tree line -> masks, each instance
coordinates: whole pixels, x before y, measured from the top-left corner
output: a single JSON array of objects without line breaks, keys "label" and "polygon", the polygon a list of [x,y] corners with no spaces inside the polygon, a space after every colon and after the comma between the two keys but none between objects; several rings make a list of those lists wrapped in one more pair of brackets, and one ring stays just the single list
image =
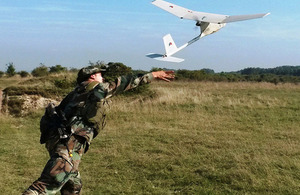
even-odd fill
[{"label": "tree line", "polygon": [[192,71],[188,70],[178,70],[176,75],[178,79],[182,80],[186,80],[207,81],[212,81],[219,82],[223,81],[228,82],[268,82],[276,84],[281,83],[300,83],[300,76],[284,75],[280,75],[269,73],[246,74],[242,74],[238,72],[233,72],[225,73],[227,72],[215,73],[207,73],[206,71],[202,70],[196,70]]},{"label": "tree line", "polygon": [[240,71],[238,72],[241,73],[243,75],[249,75],[266,74],[282,75],[293,76],[300,76],[300,66],[279,66],[281,67],[271,68],[266,68],[268,69],[260,68],[247,68]]},{"label": "tree line", "polygon": [[[22,77],[27,77],[31,75],[34,76],[35,77],[39,77],[46,76],[52,73],[58,73],[70,71],[74,71],[72,69],[68,70],[67,68],[60,65],[56,65],[51,67],[47,67],[47,66],[41,63],[40,63],[39,67],[36,68],[32,70],[31,74],[29,72],[25,71],[23,71],[17,72],[13,62],[9,62],[11,63],[6,64],[6,72],[0,71],[0,78],[4,76],[5,75],[8,77],[12,77],[18,74],[19,75]],[[77,69],[76,70],[77,72]]]},{"label": "tree line", "polygon": [[[280,66],[273,68],[246,68],[239,71],[233,72],[226,72],[216,73],[211,69],[191,70],[187,70],[183,69],[175,70],[177,80],[205,81],[213,81],[218,82],[222,81],[229,82],[239,82],[243,81],[258,82],[270,82],[275,84],[288,82],[293,83],[300,83],[300,66]],[[0,77],[6,76],[11,77],[18,74],[22,77],[26,77],[31,75],[34,77],[41,77],[46,76],[53,73],[72,72],[78,72],[78,69],[74,68],[69,69],[61,65],[57,65],[49,67],[41,63],[39,66],[34,69],[29,73],[25,71],[16,72],[15,65],[11,62],[5,66],[7,67],[6,72],[0,71]],[[113,79],[118,76],[131,73],[136,74],[143,74],[147,71],[139,70],[133,70],[129,67],[119,62],[110,62],[107,64],[102,61],[98,61],[96,62],[89,62],[89,65],[95,65],[99,66],[106,65],[108,69],[106,76],[106,80],[109,81]],[[165,70],[167,69],[156,68],[152,68],[151,71]]]}]

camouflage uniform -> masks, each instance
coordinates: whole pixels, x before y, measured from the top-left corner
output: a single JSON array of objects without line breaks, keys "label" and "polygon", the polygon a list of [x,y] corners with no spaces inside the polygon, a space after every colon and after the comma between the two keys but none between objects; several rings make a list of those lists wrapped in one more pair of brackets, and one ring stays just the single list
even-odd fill
[{"label": "camouflage uniform", "polygon": [[38,179],[23,193],[27,195],[40,194],[55,194],[59,191],[63,194],[80,194],[82,186],[80,175],[78,170],[80,161],[82,156],[87,150],[93,138],[97,136],[99,129],[103,128],[105,124],[105,106],[108,98],[112,96],[145,83],[150,83],[153,78],[153,74],[149,73],[139,77],[130,75],[117,78],[115,82],[109,83],[88,82],[88,81],[83,82],[79,85],[69,94],[68,94],[57,108],[58,109],[62,110],[68,120],[71,120],[70,131],[70,135],[68,139],[61,139],[57,133],[46,141],[46,147],[50,155],[50,159],[47,163],[39,179]]}]

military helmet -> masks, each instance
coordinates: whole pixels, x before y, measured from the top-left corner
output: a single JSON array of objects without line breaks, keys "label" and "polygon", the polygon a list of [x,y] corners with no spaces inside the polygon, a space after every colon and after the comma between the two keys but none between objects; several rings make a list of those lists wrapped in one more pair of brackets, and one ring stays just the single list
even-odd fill
[{"label": "military helmet", "polygon": [[92,75],[96,73],[100,73],[99,72],[103,73],[107,71],[107,67],[104,65],[90,65],[92,66],[85,67],[81,69],[80,70],[78,73],[77,79],[77,83],[79,84],[83,82],[84,81],[85,81]]}]

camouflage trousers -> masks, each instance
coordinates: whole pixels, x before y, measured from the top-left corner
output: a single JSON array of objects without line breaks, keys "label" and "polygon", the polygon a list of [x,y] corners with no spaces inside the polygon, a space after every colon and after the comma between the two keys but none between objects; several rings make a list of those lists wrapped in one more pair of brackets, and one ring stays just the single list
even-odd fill
[{"label": "camouflage trousers", "polygon": [[46,142],[46,147],[50,155],[50,158],[46,164],[42,173],[40,177],[35,181],[32,184],[22,195],[53,195],[59,192],[63,195],[81,194],[82,184],[79,171],[79,166],[82,156],[84,152],[87,148],[92,138],[94,133],[92,128],[87,128],[81,124],[73,126],[72,129],[73,133],[68,140],[60,140],[58,137],[53,139]]}]

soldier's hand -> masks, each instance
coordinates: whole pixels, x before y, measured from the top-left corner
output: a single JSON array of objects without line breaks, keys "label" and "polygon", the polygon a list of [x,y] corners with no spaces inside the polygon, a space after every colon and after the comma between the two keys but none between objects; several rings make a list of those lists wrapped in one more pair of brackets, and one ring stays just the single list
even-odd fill
[{"label": "soldier's hand", "polygon": [[157,72],[152,72],[153,77],[157,79],[160,79],[165,81],[170,82],[170,80],[175,78],[175,76],[174,71],[155,71]]}]

